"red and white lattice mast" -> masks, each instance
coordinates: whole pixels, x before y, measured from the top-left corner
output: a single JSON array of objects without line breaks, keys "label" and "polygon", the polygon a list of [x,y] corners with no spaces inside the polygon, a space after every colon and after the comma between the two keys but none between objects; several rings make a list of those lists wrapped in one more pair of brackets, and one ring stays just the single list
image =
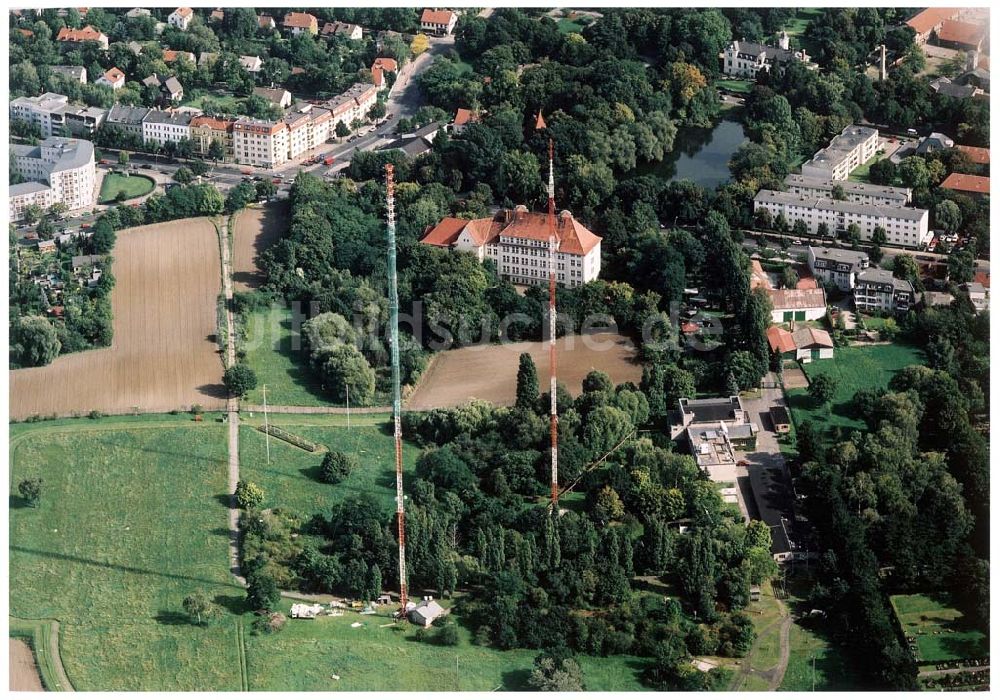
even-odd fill
[{"label": "red and white lattice mast", "polygon": [[402,468],[401,411],[399,345],[398,326],[398,298],[396,264],[396,246],[394,200],[394,169],[392,164],[385,164],[386,182],[386,204],[388,260],[387,271],[389,290],[389,304],[390,344],[393,396],[393,425],[395,449],[396,491],[399,557],[400,605],[398,616],[405,618],[408,599],[405,548],[405,517]]},{"label": "red and white lattice mast", "polygon": [[[559,243],[556,231],[555,202],[553,163],[554,148],[552,138],[549,142],[548,212],[548,228],[549,240],[548,261],[549,283],[549,353],[550,375],[550,438],[551,460],[551,505],[554,513],[558,513],[558,424],[557,391],[556,338],[556,257]],[[539,121],[544,125],[539,114]]]}]

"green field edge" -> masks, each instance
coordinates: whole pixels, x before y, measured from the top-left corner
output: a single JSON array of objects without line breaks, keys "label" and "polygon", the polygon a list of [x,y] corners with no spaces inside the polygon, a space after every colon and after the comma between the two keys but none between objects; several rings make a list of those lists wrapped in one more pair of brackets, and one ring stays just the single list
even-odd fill
[{"label": "green field edge", "polygon": [[[74,690],[60,658],[54,656],[49,652],[53,647],[53,639],[58,654],[58,621],[50,619],[32,620],[9,616],[9,637],[25,640],[31,648],[43,687],[47,691],[63,692]],[[62,687],[67,683],[70,687]],[[61,679],[65,679],[65,684]]]}]

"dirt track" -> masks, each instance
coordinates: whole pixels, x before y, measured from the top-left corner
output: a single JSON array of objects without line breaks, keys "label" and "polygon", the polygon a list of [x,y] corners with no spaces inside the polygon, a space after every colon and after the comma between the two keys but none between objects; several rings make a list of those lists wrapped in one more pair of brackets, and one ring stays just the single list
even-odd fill
[{"label": "dirt track", "polygon": [[236,291],[246,291],[254,289],[262,285],[265,279],[256,264],[257,256],[265,250],[287,230],[289,209],[287,202],[279,202],[261,208],[245,209],[237,214],[234,225],[233,278]]},{"label": "dirt track", "polygon": [[[446,351],[435,356],[406,404],[408,410],[428,410],[434,408],[459,406],[474,398],[483,399],[502,405],[512,405],[515,400],[517,368],[520,354],[529,351],[537,368],[542,391],[548,390],[548,345],[536,341],[501,345],[469,347]],[[580,394],[582,380],[593,368],[608,373],[615,384],[630,381],[638,384],[641,378],[641,365],[635,362],[635,350],[631,341],[622,336],[608,333],[599,333],[586,336],[577,335],[560,338],[557,344],[558,377],[574,397]]]},{"label": "dirt track", "polygon": [[35,662],[33,653],[29,645],[20,639],[10,638],[9,679],[9,691],[40,691],[44,690]]},{"label": "dirt track", "polygon": [[200,404],[209,410],[225,406],[225,390],[221,383],[222,367],[216,342],[216,301],[219,293],[221,271],[218,239],[214,226],[206,219],[188,219],[121,231],[113,253],[115,259],[112,269],[117,281],[112,296],[114,339],[111,347],[62,356],[48,366],[10,371],[10,416],[17,420],[33,415],[85,413],[95,409],[107,413],[127,413],[137,407],[142,411],[165,411]]}]

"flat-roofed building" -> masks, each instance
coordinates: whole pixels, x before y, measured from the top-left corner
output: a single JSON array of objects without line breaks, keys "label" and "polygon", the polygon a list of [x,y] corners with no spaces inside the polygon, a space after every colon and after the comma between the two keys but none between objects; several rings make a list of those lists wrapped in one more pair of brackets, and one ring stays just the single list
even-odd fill
[{"label": "flat-roofed building", "polygon": [[238,163],[266,168],[273,168],[287,162],[289,157],[289,133],[287,125],[282,120],[274,121],[249,118],[244,117],[235,121],[233,133],[233,145],[235,158]]},{"label": "flat-roofed building", "polygon": [[69,103],[69,98],[64,95],[48,92],[36,97],[18,97],[9,102],[10,119],[19,120],[35,126],[39,129],[43,139],[58,134],[65,124],[64,113]]},{"label": "flat-roofed building", "polygon": [[870,204],[896,206],[904,206],[910,203],[912,196],[912,190],[908,188],[877,185],[852,181],[810,177],[799,174],[789,174],[784,181],[788,192],[809,197],[833,198],[834,189],[840,187],[846,200],[862,204]]},{"label": "flat-roofed building", "polygon": [[699,467],[712,476],[713,468],[736,466],[736,450],[746,450],[755,448],[759,427],[752,422],[739,396],[702,399],[679,398],[677,421],[671,425],[671,438],[675,440],[686,439],[691,453]]},{"label": "flat-roofed building", "polygon": [[848,201],[802,195],[772,190],[760,190],[754,198],[754,211],[765,209],[775,218],[780,213],[790,224],[802,219],[809,233],[816,235],[820,224],[826,224],[832,235],[843,233],[853,224],[857,225],[862,239],[866,241],[871,240],[875,227],[883,227],[890,245],[916,248],[928,243],[932,238],[929,228],[929,210],[910,207],[864,204]]},{"label": "flat-roofed building", "polygon": [[[44,140],[37,146],[30,146],[14,144],[10,146],[14,168],[20,176],[32,182],[11,186],[9,194],[12,221],[23,218],[24,208],[34,203],[46,207],[58,202],[65,204],[71,211],[91,207],[95,201],[96,175],[93,144],[87,140],[52,137]],[[48,188],[50,192],[45,192],[42,187]]]},{"label": "flat-roofed building", "polygon": [[811,159],[802,165],[800,173],[804,176],[825,179],[846,180],[851,171],[868,161],[878,151],[879,133],[877,129],[852,124],[845,127],[839,135],[833,138],[827,147],[819,150]]}]

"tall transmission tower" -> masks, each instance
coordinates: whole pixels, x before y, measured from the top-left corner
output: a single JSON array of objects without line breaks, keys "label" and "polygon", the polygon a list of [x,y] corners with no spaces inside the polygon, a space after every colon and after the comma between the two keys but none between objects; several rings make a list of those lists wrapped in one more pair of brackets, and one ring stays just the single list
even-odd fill
[{"label": "tall transmission tower", "polygon": [[405,618],[408,599],[405,548],[405,520],[402,467],[401,410],[398,320],[398,299],[396,265],[396,246],[394,196],[394,169],[392,164],[385,164],[388,266],[390,346],[393,394],[393,412],[395,455],[397,515],[399,555],[400,607],[399,615]]},{"label": "tall transmission tower", "polygon": [[550,375],[550,438],[551,460],[551,505],[554,513],[558,514],[558,499],[559,495],[558,478],[558,423],[556,345],[556,253],[558,249],[558,238],[556,232],[554,175],[553,168],[554,145],[550,137],[549,142],[548,212],[549,249],[548,254],[549,288],[549,353]]}]

